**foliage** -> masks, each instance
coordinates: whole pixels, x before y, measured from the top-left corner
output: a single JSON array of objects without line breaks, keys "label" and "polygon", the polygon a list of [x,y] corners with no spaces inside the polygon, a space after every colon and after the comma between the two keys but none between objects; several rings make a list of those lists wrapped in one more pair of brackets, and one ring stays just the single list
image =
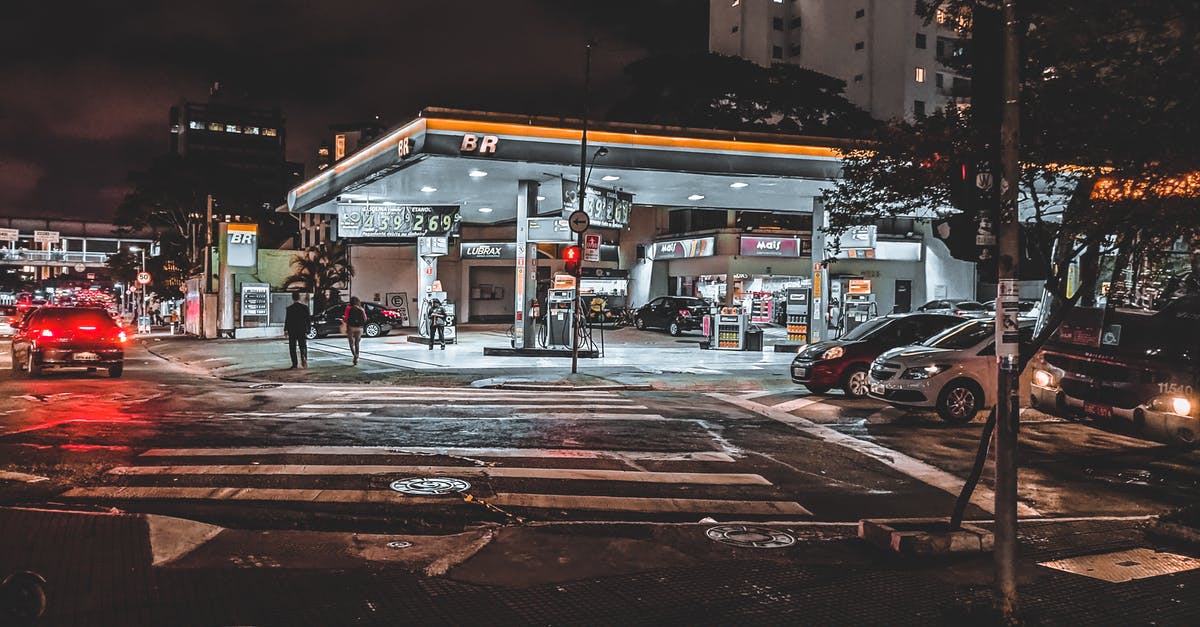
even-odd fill
[{"label": "foliage", "polygon": [[696,55],[660,55],[636,61],[625,69],[632,88],[629,96],[612,107],[608,116],[611,120],[685,127],[845,136],[860,134],[874,123],[866,113],[846,100],[844,81],[793,65],[778,64],[765,68],[743,59],[715,54]]},{"label": "foliage", "polygon": [[120,282],[130,286],[136,279],[136,276],[140,269],[140,257],[136,254],[126,250],[122,250],[109,256],[107,261],[107,265],[111,278],[116,282]]},{"label": "foliage", "polygon": [[337,301],[338,286],[344,284],[355,274],[349,260],[348,248],[345,240],[325,241],[317,246],[311,247],[304,252],[295,256],[292,261],[295,272],[284,280],[285,286],[289,289],[313,293],[316,309],[324,309],[326,294]]}]

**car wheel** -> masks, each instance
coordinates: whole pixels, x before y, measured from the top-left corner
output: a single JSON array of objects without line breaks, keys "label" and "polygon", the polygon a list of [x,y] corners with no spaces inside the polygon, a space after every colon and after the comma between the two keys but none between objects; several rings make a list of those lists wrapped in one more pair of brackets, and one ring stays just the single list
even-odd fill
[{"label": "car wheel", "polygon": [[964,424],[973,420],[981,408],[983,400],[982,392],[974,382],[967,380],[958,380],[950,383],[939,393],[936,409],[940,418],[948,424]]},{"label": "car wheel", "polygon": [[805,387],[813,394],[822,395],[828,393],[830,389],[830,386],[812,385],[807,385],[806,383]]},{"label": "car wheel", "polygon": [[305,337],[309,340],[313,340],[318,338],[318,333],[315,327],[310,327],[308,331],[306,332]]},{"label": "car wheel", "polygon": [[26,367],[25,369],[28,375],[32,377],[40,375],[42,369],[40,365],[36,363],[32,349],[26,352]]},{"label": "car wheel", "polygon": [[366,325],[364,329],[364,335],[369,338],[374,338],[382,335],[382,327],[377,323],[371,322]]},{"label": "car wheel", "polygon": [[670,335],[675,336],[679,336],[682,334],[682,330],[679,325],[677,321],[672,321],[668,327],[668,331]]},{"label": "car wheel", "polygon": [[859,365],[849,368],[843,377],[842,388],[848,397],[861,398],[866,396],[868,391],[867,370],[864,366]]},{"label": "car wheel", "polygon": [[646,325],[644,319],[639,316],[635,318],[635,325],[637,329],[642,330],[646,330]]},{"label": "car wheel", "polygon": [[108,373],[110,378],[118,378],[122,376],[123,372],[123,363],[115,366],[108,368]]}]

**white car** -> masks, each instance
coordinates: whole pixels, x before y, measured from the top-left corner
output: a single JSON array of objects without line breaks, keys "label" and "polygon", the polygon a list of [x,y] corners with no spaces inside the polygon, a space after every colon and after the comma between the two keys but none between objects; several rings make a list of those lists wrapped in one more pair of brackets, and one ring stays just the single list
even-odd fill
[{"label": "white car", "polygon": [[15,306],[4,305],[0,305],[0,336],[6,337],[14,334],[16,326],[19,322],[20,318],[20,314]]},{"label": "white car", "polygon": [[[868,395],[899,407],[934,408],[944,422],[958,424],[969,422],[994,399],[997,374],[994,340],[995,330],[994,319],[974,319],[946,330],[918,344],[889,350],[874,360],[869,371],[868,382]],[[1032,340],[1033,320],[1020,320],[1019,336],[1022,344]]]}]

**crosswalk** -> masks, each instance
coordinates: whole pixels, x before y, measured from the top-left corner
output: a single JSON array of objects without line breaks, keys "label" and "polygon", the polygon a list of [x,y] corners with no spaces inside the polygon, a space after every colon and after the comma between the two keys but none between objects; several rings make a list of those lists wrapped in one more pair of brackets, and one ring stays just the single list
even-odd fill
[{"label": "crosswalk", "polygon": [[[393,434],[413,433],[412,441],[389,446],[355,446],[311,442],[273,446],[146,449],[129,465],[110,469],[98,485],[76,487],[62,495],[66,500],[120,506],[132,509],[253,506],[263,508],[405,516],[447,516],[483,520],[495,519],[495,511],[530,520],[569,520],[692,521],[707,517],[728,521],[799,520],[813,515],[789,493],[759,473],[744,471],[741,453],[717,434],[709,438],[679,437],[683,450],[671,449],[671,432],[705,433],[695,420],[657,414],[638,400],[610,391],[564,391],[552,393],[501,389],[327,386],[317,395],[286,411],[241,412],[241,418],[318,418],[335,414],[394,426]],[[516,420],[532,420],[530,428],[499,429],[510,441],[489,441],[477,446],[437,446],[423,440],[418,426],[441,422],[451,426]],[[471,485],[466,491],[433,496],[407,494],[390,489],[393,481],[409,478],[458,479]],[[627,435],[589,440],[573,432],[622,431]],[[656,442],[638,432],[650,428],[667,442]],[[624,426],[604,429],[603,422]]]}]

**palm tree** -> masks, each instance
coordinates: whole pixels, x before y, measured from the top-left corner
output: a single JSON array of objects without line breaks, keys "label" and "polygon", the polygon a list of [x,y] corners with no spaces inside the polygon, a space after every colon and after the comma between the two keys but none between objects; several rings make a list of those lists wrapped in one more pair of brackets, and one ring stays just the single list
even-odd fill
[{"label": "palm tree", "polygon": [[326,293],[345,283],[355,274],[349,260],[348,247],[344,239],[338,241],[327,241],[307,249],[304,253],[296,255],[292,260],[292,265],[295,269],[294,273],[284,280],[286,288],[310,292],[314,293],[314,309],[321,310],[326,306]]}]

